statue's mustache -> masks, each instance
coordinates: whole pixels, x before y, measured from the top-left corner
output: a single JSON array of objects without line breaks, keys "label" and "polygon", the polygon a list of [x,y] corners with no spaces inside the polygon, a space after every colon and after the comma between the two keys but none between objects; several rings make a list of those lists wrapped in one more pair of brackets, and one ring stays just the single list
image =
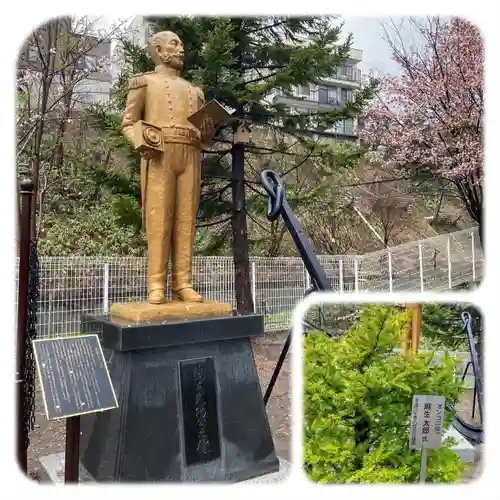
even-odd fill
[{"label": "statue's mustache", "polygon": [[165,53],[167,54],[162,54],[161,58],[164,63],[168,63],[172,61],[175,58],[180,60],[183,61],[184,57],[185,56],[181,53],[169,54],[171,53]]}]

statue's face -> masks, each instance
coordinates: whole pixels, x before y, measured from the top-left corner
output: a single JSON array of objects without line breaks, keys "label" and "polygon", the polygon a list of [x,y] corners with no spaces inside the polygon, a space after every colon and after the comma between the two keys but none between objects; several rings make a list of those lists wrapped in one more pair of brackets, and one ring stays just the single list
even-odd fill
[{"label": "statue's face", "polygon": [[156,45],[156,50],[160,59],[161,59],[163,63],[177,70],[181,70],[183,68],[184,60],[184,47],[182,42],[178,36],[174,34],[171,34],[163,39],[160,43]]}]

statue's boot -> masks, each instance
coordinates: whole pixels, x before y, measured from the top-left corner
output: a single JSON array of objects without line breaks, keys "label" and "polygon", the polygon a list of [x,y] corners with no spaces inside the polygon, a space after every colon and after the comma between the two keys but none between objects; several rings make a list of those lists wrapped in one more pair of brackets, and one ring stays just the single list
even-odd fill
[{"label": "statue's boot", "polygon": [[204,299],[193,289],[192,280],[192,272],[194,241],[196,226],[196,217],[199,201],[201,181],[200,156],[199,150],[195,147],[190,145],[176,145],[176,154],[182,157],[182,169],[177,178],[176,206],[175,215],[175,225],[173,230],[172,287],[172,299],[193,302],[200,302]]},{"label": "statue's boot", "polygon": [[147,169],[147,181],[144,196],[144,204],[146,208],[145,216],[147,233],[147,243],[148,267],[147,272],[148,300],[149,304],[162,304],[166,302],[165,294],[170,246],[174,214],[175,190],[176,175],[168,163],[168,153],[164,154],[157,158],[150,159]]},{"label": "statue's boot", "polygon": [[148,294],[148,302],[151,304],[162,304],[166,302],[166,299],[164,290],[158,288],[156,289],[152,289]]},{"label": "statue's boot", "polygon": [[188,287],[176,291],[172,291],[172,299],[177,300],[189,302],[202,302],[203,300],[202,296],[195,291],[192,287]]}]

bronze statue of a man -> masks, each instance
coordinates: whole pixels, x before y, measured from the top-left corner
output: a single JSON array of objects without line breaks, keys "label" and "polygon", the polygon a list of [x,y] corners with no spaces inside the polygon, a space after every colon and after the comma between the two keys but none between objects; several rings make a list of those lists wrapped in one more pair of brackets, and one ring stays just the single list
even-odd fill
[{"label": "bronze statue of a man", "polygon": [[192,264],[196,218],[199,202],[201,179],[201,131],[186,119],[204,105],[204,95],[202,90],[180,77],[184,59],[183,43],[176,34],[168,31],[154,34],[149,43],[150,54],[156,65],[154,71],[135,75],[130,79],[128,96],[123,119],[123,133],[132,144],[136,143],[134,126],[141,120],[150,124],[162,134],[161,149],[141,151],[141,185],[142,207],[147,239],[148,270],[147,274],[148,300],[150,304],[166,303],[165,292],[169,257],[172,253],[172,298],[176,300],[201,302],[202,298],[192,287]]}]

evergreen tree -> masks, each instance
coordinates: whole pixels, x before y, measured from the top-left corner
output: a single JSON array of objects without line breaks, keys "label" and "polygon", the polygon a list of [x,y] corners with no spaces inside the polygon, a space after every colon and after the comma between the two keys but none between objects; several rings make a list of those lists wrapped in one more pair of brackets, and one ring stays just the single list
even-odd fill
[{"label": "evergreen tree", "polygon": [[[338,42],[342,25],[337,23],[335,17],[290,18],[286,17],[226,18],[163,17],[156,16],[146,19],[154,25],[154,32],[169,30],[178,34],[183,41],[185,49],[185,62],[183,77],[202,86],[206,100],[216,99],[222,104],[235,110],[231,119],[221,125],[217,130],[214,142],[204,158],[204,181],[199,219],[201,226],[219,226],[217,239],[212,240],[212,249],[230,239],[234,258],[236,298],[239,312],[251,312],[253,308],[249,279],[249,247],[247,221],[249,192],[258,192],[259,172],[271,162],[262,161],[263,155],[282,154],[291,156],[291,171],[303,163],[301,157],[314,161],[316,167],[325,175],[334,168],[352,164],[352,157],[361,154],[356,150],[350,155],[336,155],[332,144],[314,140],[311,131],[320,132],[330,128],[340,120],[358,116],[364,105],[373,94],[374,83],[360,90],[352,101],[340,108],[318,109],[298,114],[272,100],[277,91],[286,96],[292,96],[294,86],[311,84],[336,75],[338,69],[347,59],[351,45],[350,35],[343,44]],[[109,110],[94,110],[102,125],[115,135],[120,134],[119,113],[123,106],[128,78],[135,72],[152,70],[154,66],[144,50],[126,42],[123,46],[125,61],[115,92],[114,110],[118,114],[110,116]],[[255,133],[250,144],[233,144],[233,133],[242,122],[248,124]],[[263,130],[271,131],[274,139],[270,142],[258,137]],[[115,184],[114,190],[118,195],[122,194]],[[298,144],[303,152],[296,154]],[[258,167],[250,159],[257,159]],[[293,145],[294,153],[288,152]],[[137,183],[137,172],[133,180]]]},{"label": "evergreen tree", "polygon": [[471,314],[472,320],[472,330],[476,343],[481,340],[483,327],[481,313],[478,308],[471,304],[444,304],[430,303],[423,305],[422,312],[422,340],[430,347],[437,349],[449,349],[465,351],[469,350],[467,335],[462,322],[461,317],[462,312],[467,312]]}]

